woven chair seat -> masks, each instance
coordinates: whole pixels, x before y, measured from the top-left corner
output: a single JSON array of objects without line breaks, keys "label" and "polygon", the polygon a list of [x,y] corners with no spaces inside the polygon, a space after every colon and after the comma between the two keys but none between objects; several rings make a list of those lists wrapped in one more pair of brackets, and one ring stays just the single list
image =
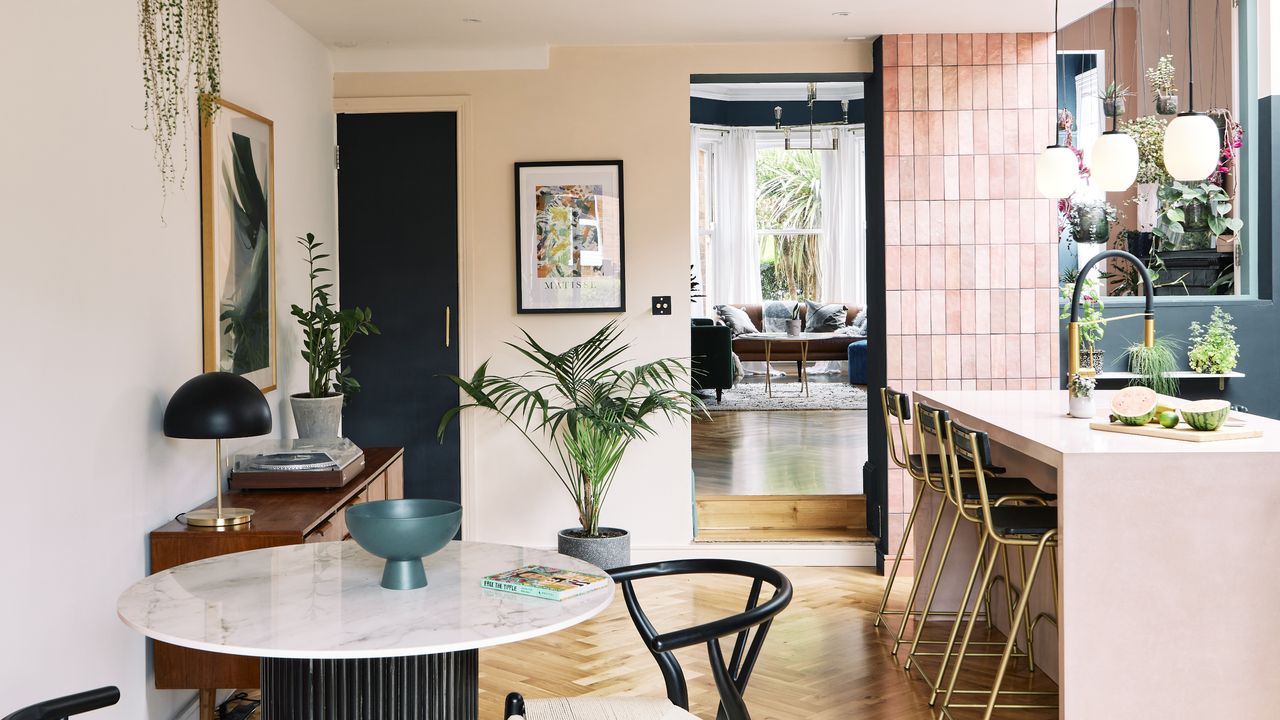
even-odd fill
[{"label": "woven chair seat", "polygon": [[667,698],[608,698],[578,697],[574,698],[560,698],[526,699],[526,720],[698,720],[697,717],[674,705]]}]

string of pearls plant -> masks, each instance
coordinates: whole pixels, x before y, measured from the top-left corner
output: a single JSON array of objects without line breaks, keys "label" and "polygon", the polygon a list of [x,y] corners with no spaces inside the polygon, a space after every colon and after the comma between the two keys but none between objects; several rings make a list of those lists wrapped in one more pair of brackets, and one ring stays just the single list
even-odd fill
[{"label": "string of pearls plant", "polygon": [[[192,136],[190,91],[195,90],[200,123],[209,121],[218,108],[215,100],[220,93],[220,62],[218,0],[138,0],[139,43],[143,66],[145,127],[152,135],[155,159],[165,192],[174,183],[183,184],[188,156],[188,138]],[[182,173],[175,164],[173,157],[175,138],[182,132]]]}]

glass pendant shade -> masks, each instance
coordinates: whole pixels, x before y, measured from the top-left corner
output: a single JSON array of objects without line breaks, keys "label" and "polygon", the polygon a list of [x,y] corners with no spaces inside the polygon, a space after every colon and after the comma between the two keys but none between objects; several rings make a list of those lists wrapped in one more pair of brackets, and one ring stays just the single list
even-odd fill
[{"label": "glass pendant shade", "polygon": [[1134,183],[1139,167],[1139,157],[1137,145],[1133,138],[1125,132],[1109,131],[1102,134],[1093,146],[1090,159],[1091,179],[1101,189],[1108,192],[1118,192],[1127,189]]},{"label": "glass pendant shade", "polygon": [[1073,150],[1065,146],[1056,145],[1045,148],[1036,159],[1036,186],[1041,195],[1051,199],[1060,199],[1068,197],[1074,192],[1079,180],[1079,162]]},{"label": "glass pendant shade", "polygon": [[1208,115],[1191,112],[1178,115],[1167,127],[1163,147],[1163,156],[1166,169],[1175,180],[1186,182],[1196,182],[1204,180],[1217,169],[1221,151],[1220,138],[1217,125]]}]

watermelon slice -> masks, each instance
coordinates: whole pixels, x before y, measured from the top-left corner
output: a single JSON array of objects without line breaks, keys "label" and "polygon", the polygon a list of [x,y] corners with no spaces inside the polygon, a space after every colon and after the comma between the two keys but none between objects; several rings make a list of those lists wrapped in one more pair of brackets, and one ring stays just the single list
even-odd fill
[{"label": "watermelon slice", "polygon": [[1224,400],[1209,399],[1189,403],[1183,406],[1180,411],[1184,421],[1193,428],[1200,431],[1213,431],[1222,426],[1230,412],[1230,403]]},{"label": "watermelon slice", "polygon": [[1118,392],[1111,401],[1111,414],[1120,422],[1127,425],[1139,426],[1147,424],[1156,414],[1158,407],[1158,401],[1157,394],[1150,388],[1139,386],[1130,386]]}]

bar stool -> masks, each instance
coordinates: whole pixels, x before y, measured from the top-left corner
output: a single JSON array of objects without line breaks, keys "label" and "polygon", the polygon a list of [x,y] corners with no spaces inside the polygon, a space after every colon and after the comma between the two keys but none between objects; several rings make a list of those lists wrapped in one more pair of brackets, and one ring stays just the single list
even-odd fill
[{"label": "bar stool", "polygon": [[[1058,609],[1058,576],[1056,562],[1056,549],[1059,543],[1057,508],[1041,504],[1023,505],[1004,505],[1011,498],[994,499],[991,492],[994,482],[982,469],[986,458],[990,457],[990,441],[987,433],[970,429],[950,420],[946,427],[949,462],[959,468],[961,457],[973,468],[978,500],[976,507],[983,534],[963,602],[967,603],[973,589],[979,565],[983,563],[987,544],[991,543],[994,549],[990,560],[986,561],[981,581],[976,585],[979,605],[989,593],[996,552],[1004,551],[1006,561],[1009,549],[1016,548],[1021,558],[1025,548],[1034,548],[1034,554],[1010,621],[1009,631],[991,688],[984,691],[960,691],[955,686],[968,652],[975,624],[973,615],[969,618],[951,673],[942,704],[944,714],[952,708],[980,708],[984,710],[983,720],[990,720],[996,707],[1012,709],[1055,709],[1058,705],[1018,704],[1002,704],[997,702],[1001,694],[1024,696],[1057,695],[1051,691],[1000,691],[1014,649],[1019,627],[1028,616],[1029,601],[1041,562],[1047,550],[1053,587],[1054,614],[1040,613],[1026,626],[1029,638],[1040,621],[1047,619],[1056,626]],[[976,692],[989,696],[983,704],[960,704],[950,702],[955,692]],[[1028,657],[1032,650],[1029,643]]]},{"label": "bar stool", "polygon": [[[914,605],[920,586],[920,581],[942,518],[943,503],[938,503],[921,561],[916,565],[911,589],[904,610],[886,610],[887,606],[926,488],[942,495],[946,493],[946,479],[942,470],[942,454],[923,453],[925,446],[921,444],[922,453],[911,453],[905,424],[912,419],[907,395],[887,387],[881,387],[882,409],[890,458],[900,468],[904,470],[918,485],[911,510],[905,523],[901,540],[887,580],[886,587],[873,626],[878,627],[887,615],[902,615],[902,621],[896,632],[892,651],[895,655],[902,643],[907,621],[910,617],[919,615],[920,611],[910,610]],[[1004,468],[989,464],[985,472],[998,475],[1004,472]],[[898,442],[894,442],[895,426]],[[955,613],[934,613],[941,616]]]},{"label": "bar stool", "polygon": [[[978,487],[978,476],[986,476],[976,468],[966,468],[956,461],[949,432],[950,417],[947,411],[916,402],[916,423],[919,447],[926,447],[926,436],[932,436],[940,449],[940,471],[944,478],[945,503],[954,509],[952,520],[920,617],[921,628],[934,613],[932,608],[961,518],[973,525],[978,546],[974,564],[959,608],[968,609],[971,593],[967,590],[984,562],[993,565],[999,559],[994,552],[988,561],[984,552],[984,537],[980,519],[976,513],[983,502],[999,505],[1016,502],[1026,502],[1044,505],[1056,498],[1055,494],[1041,490],[1025,478],[1001,476],[986,478],[988,499],[984,501]],[[939,656],[941,660],[936,678],[930,682],[932,692],[929,703],[934,701],[941,687],[962,616],[957,613],[948,640],[923,642],[947,645],[943,652],[923,652],[919,650],[922,633],[917,631],[904,666],[909,670],[917,656]],[[992,574],[991,581],[1002,580],[1012,628],[1013,606],[1026,584],[1026,565],[1022,565],[1022,585],[1015,589],[1010,579],[1009,561],[1006,552],[1003,556],[1004,574]],[[973,608],[983,607],[990,625],[991,594],[985,594]],[[1028,624],[1027,658],[1033,657],[1030,628]],[[974,644],[1004,646],[1003,641],[974,641]],[[1001,653],[971,653],[978,656],[996,656]],[[990,456],[989,452],[983,456],[984,463]]]}]

